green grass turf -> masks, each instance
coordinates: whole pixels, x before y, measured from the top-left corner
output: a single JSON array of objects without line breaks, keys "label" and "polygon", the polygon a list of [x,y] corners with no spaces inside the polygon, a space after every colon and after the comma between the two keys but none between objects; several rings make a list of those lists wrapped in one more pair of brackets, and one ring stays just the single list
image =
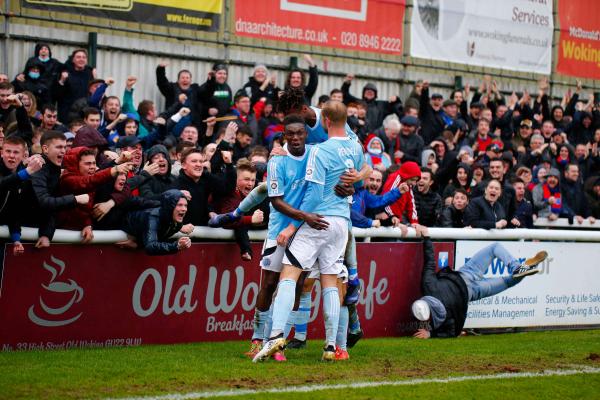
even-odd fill
[{"label": "green grass turf", "polygon": [[[320,362],[321,341],[312,341],[306,350],[288,350],[288,363],[267,362],[253,365],[243,354],[249,347],[249,342],[202,343],[183,345],[148,346],[133,348],[87,349],[61,351],[0,353],[0,399],[34,398],[55,399],[156,395],[170,393],[244,388],[251,389],[296,385],[340,383],[351,381],[374,381],[533,371],[548,369],[569,369],[575,366],[600,366],[600,331],[561,331],[479,336],[445,340],[421,340],[401,338],[362,340],[351,352],[351,360],[343,363],[324,364]],[[577,376],[515,379],[511,380],[422,385],[411,387],[392,387],[361,389],[357,391],[345,390],[344,400],[364,398],[395,398],[401,395],[428,398],[436,394],[455,395],[454,389],[463,395],[454,398],[503,398],[518,392],[517,398],[539,398],[537,391],[542,390],[543,398],[573,397],[578,398],[600,398],[600,374]],[[320,398],[324,393],[261,395],[254,398]],[[498,389],[484,393],[490,386]]]}]

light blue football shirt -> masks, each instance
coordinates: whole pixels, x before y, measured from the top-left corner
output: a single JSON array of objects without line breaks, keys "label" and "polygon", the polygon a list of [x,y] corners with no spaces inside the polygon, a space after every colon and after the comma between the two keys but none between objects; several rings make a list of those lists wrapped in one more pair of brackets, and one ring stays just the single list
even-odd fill
[{"label": "light blue football shirt", "polygon": [[[312,127],[306,124],[306,129],[308,134],[306,142],[308,144],[315,144],[322,143],[328,140],[328,135],[321,123],[321,109],[311,106],[311,109],[315,112],[316,116],[316,121],[314,126]],[[359,140],[357,136],[351,129],[347,123],[345,125],[346,134],[352,139],[356,141]]]},{"label": "light blue football shirt", "polygon": [[[307,145],[303,156],[297,157],[292,155],[288,152],[288,156],[279,156],[273,157],[269,160],[267,170],[267,175],[268,197],[279,197],[283,196],[283,200],[291,206],[297,209],[299,208],[306,190],[306,185],[305,178],[307,161],[309,152],[312,146]],[[293,220],[289,217],[279,212],[270,204],[270,211],[268,229],[268,239],[276,240],[278,234],[290,224]],[[283,149],[287,149],[287,144]]]},{"label": "light blue football shirt", "polygon": [[350,220],[350,211],[347,199],[336,195],[335,186],[339,183],[341,175],[352,169],[360,170],[364,163],[364,156],[362,148],[358,142],[348,137],[333,137],[322,143],[311,148],[308,158],[305,180],[311,184],[323,185],[315,190],[311,189],[307,191],[305,200],[302,209],[306,211],[312,212],[326,216],[339,216]]}]

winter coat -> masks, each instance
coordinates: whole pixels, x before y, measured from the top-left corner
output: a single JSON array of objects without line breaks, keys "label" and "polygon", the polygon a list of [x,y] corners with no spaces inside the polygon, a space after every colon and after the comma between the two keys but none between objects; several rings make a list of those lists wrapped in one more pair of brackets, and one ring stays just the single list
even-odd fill
[{"label": "winter coat", "polygon": [[[411,224],[417,224],[419,221],[412,188],[394,203],[385,208],[386,213],[390,216],[395,216],[401,219],[406,213],[406,219]],[[419,166],[414,162],[407,162],[402,164],[399,170],[389,175],[383,187],[382,193],[384,194],[399,186],[403,182],[413,177],[420,177],[421,174]]]},{"label": "winter coat", "polygon": [[208,204],[209,196],[214,193],[224,196],[229,193],[235,190],[236,180],[236,173],[232,164],[226,164],[224,174],[212,174],[205,170],[198,182],[195,182],[182,171],[180,173],[176,181],[176,187],[181,190],[185,190],[189,191],[192,197],[192,201],[188,206],[188,211],[184,219],[184,223],[191,223],[196,226],[206,226],[208,221],[209,206]]},{"label": "winter coat", "polygon": [[170,157],[165,146],[161,145],[153,145],[147,152],[146,158],[149,162],[152,158],[152,157],[160,153],[164,155],[168,165],[168,169],[166,175],[161,175],[157,174],[146,180],[144,182],[139,188],[141,196],[146,198],[155,200],[159,199],[163,192],[177,187],[176,182],[176,178],[171,173],[171,168]]},{"label": "winter coat", "polygon": [[58,78],[54,83],[53,92],[57,102],[58,114],[58,120],[65,124],[70,123],[69,116],[69,111],[74,103],[81,98],[85,98],[87,102],[88,92],[88,83],[94,79],[93,74],[93,68],[90,66],[85,66],[83,70],[79,71],[76,70],[70,58],[65,64],[65,70],[70,74],[63,86],[58,82]]},{"label": "winter coat", "polygon": [[464,225],[474,227],[472,228],[494,229],[497,221],[504,219],[508,221],[504,209],[498,200],[492,206],[483,196],[479,196],[472,199],[465,210],[464,217]]},{"label": "winter coat", "polygon": [[127,233],[134,236],[140,248],[144,248],[148,255],[162,255],[173,254],[178,251],[177,241],[169,238],[179,231],[184,224],[173,222],[173,212],[179,200],[183,195],[182,191],[175,189],[171,189],[160,195],[160,207],[143,210],[139,210],[128,213],[123,224],[122,229]]},{"label": "winter coat", "polygon": [[443,208],[443,209],[439,217],[438,224],[437,226],[443,227],[454,228],[464,228],[465,225],[463,220],[464,218],[464,210],[458,210],[452,205]]},{"label": "winter coat", "polygon": [[192,83],[190,87],[186,90],[181,89],[177,82],[169,82],[166,76],[166,69],[162,66],[157,66],[156,71],[156,83],[161,93],[165,98],[165,109],[177,102],[180,94],[185,94],[190,102],[189,106],[191,110],[195,110],[195,100],[197,97],[197,93],[199,86],[197,83]]},{"label": "winter coat", "polygon": [[21,228],[22,212],[21,192],[26,180],[30,179],[30,176],[21,164],[14,173],[6,167],[3,161],[0,158],[0,225],[8,225],[12,241],[19,241]]},{"label": "winter coat", "polygon": [[[390,101],[377,100],[377,88],[373,83],[368,83],[363,88],[362,100],[367,103],[366,127],[368,132],[373,132],[380,127],[381,127],[386,116],[395,112],[400,118],[402,115],[402,104],[399,98],[393,103],[388,102]],[[346,81],[342,85],[341,90],[343,93],[343,100],[345,104],[359,101],[359,99],[351,95],[349,91],[351,83]],[[367,90],[371,90],[375,92],[375,97],[370,100],[364,99],[364,92]]]},{"label": "winter coat", "polygon": [[446,318],[442,325],[431,331],[431,337],[444,338],[456,337],[461,334],[467,315],[469,295],[467,286],[460,273],[449,268],[444,268],[436,273],[436,262],[434,254],[433,244],[429,238],[424,238],[423,245],[424,263],[421,284],[423,295],[435,297],[443,304],[446,310]]},{"label": "winter coat", "polygon": [[397,187],[382,195],[373,195],[365,188],[361,188],[353,194],[353,202],[351,206],[351,214],[352,226],[360,228],[368,228],[372,227],[373,219],[366,217],[365,214],[368,209],[373,209],[387,206],[397,201],[402,195]]},{"label": "winter coat", "polygon": [[[46,43],[38,43],[35,47],[33,56],[27,60],[26,65],[27,70],[27,65],[31,65],[35,63],[39,64],[44,66],[44,70],[40,78],[49,90],[57,79],[60,73],[65,68],[63,64],[57,60],[52,57],[52,53],[50,45]],[[45,46],[49,49],[49,59],[45,61],[40,60],[39,55],[40,49]],[[42,106],[44,104],[38,104],[38,106]]]},{"label": "winter coat", "polygon": [[80,154],[89,149],[85,147],[74,147],[66,153],[63,163],[64,171],[60,179],[60,193],[64,195],[69,194],[79,195],[87,193],[90,197],[90,201],[84,205],[78,204],[75,209],[61,211],[57,216],[57,226],[62,228],[80,230],[87,226],[92,226],[92,212],[94,203],[95,191],[102,185],[113,180],[111,173],[111,169],[100,170],[92,175],[82,175],[79,171],[79,164]]},{"label": "winter coat", "polygon": [[423,194],[417,190],[414,194],[415,203],[420,224],[428,227],[432,227],[436,225],[442,211],[443,203],[441,196],[438,193],[431,190],[427,193]]}]

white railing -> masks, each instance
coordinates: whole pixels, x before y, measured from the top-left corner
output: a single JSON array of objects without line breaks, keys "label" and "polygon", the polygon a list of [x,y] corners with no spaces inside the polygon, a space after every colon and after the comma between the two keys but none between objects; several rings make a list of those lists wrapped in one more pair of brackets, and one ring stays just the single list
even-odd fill
[{"label": "white railing", "polygon": [[[545,229],[516,229],[492,230],[461,228],[429,228],[431,239],[456,240],[536,240],[569,241],[600,242],[600,231]],[[381,238],[402,239],[401,232],[398,228],[383,227],[385,228],[371,228],[367,229],[353,228],[353,232],[357,238],[369,238],[376,237]],[[189,236],[196,239],[227,240],[234,240],[233,231],[219,228],[195,227],[193,233]],[[127,236],[123,231],[117,230],[103,231],[96,229],[92,243],[99,244],[110,244],[125,240]],[[58,229],[53,239],[53,243],[77,243],[81,241],[80,231],[74,231]],[[38,229],[25,227],[22,230],[22,241],[35,241],[38,237]],[[250,240],[264,240],[266,236],[266,229],[256,231],[249,231]],[[7,226],[0,226],[0,238],[10,238]],[[405,239],[416,239],[415,229],[409,228]]]},{"label": "white railing", "polygon": [[594,225],[590,223],[589,219],[585,219],[580,225],[575,219],[570,225],[567,218],[558,218],[557,220],[551,221],[547,218],[536,218],[538,219],[534,222],[534,226],[539,227],[557,228],[578,229],[600,229],[600,220],[595,222]]}]

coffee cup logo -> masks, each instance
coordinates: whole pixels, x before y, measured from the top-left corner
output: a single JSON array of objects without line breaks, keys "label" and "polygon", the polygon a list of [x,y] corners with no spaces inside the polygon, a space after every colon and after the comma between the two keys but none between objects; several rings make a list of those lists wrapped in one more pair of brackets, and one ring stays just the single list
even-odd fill
[{"label": "coffee cup logo", "polygon": [[[28,316],[31,321],[39,326],[50,327],[55,327],[64,326],[72,323],[81,317],[82,312],[72,317],[68,318],[71,307],[82,300],[84,291],[74,280],[70,279],[63,281],[57,280],[64,273],[65,267],[65,262],[50,255],[50,260],[52,265],[44,261],[42,265],[51,275],[49,282],[40,286],[45,290],[44,294],[39,296],[39,309],[36,313],[36,305],[32,305],[28,311]],[[60,307],[53,307],[46,304],[51,301],[53,305],[57,303],[62,304]]]}]

